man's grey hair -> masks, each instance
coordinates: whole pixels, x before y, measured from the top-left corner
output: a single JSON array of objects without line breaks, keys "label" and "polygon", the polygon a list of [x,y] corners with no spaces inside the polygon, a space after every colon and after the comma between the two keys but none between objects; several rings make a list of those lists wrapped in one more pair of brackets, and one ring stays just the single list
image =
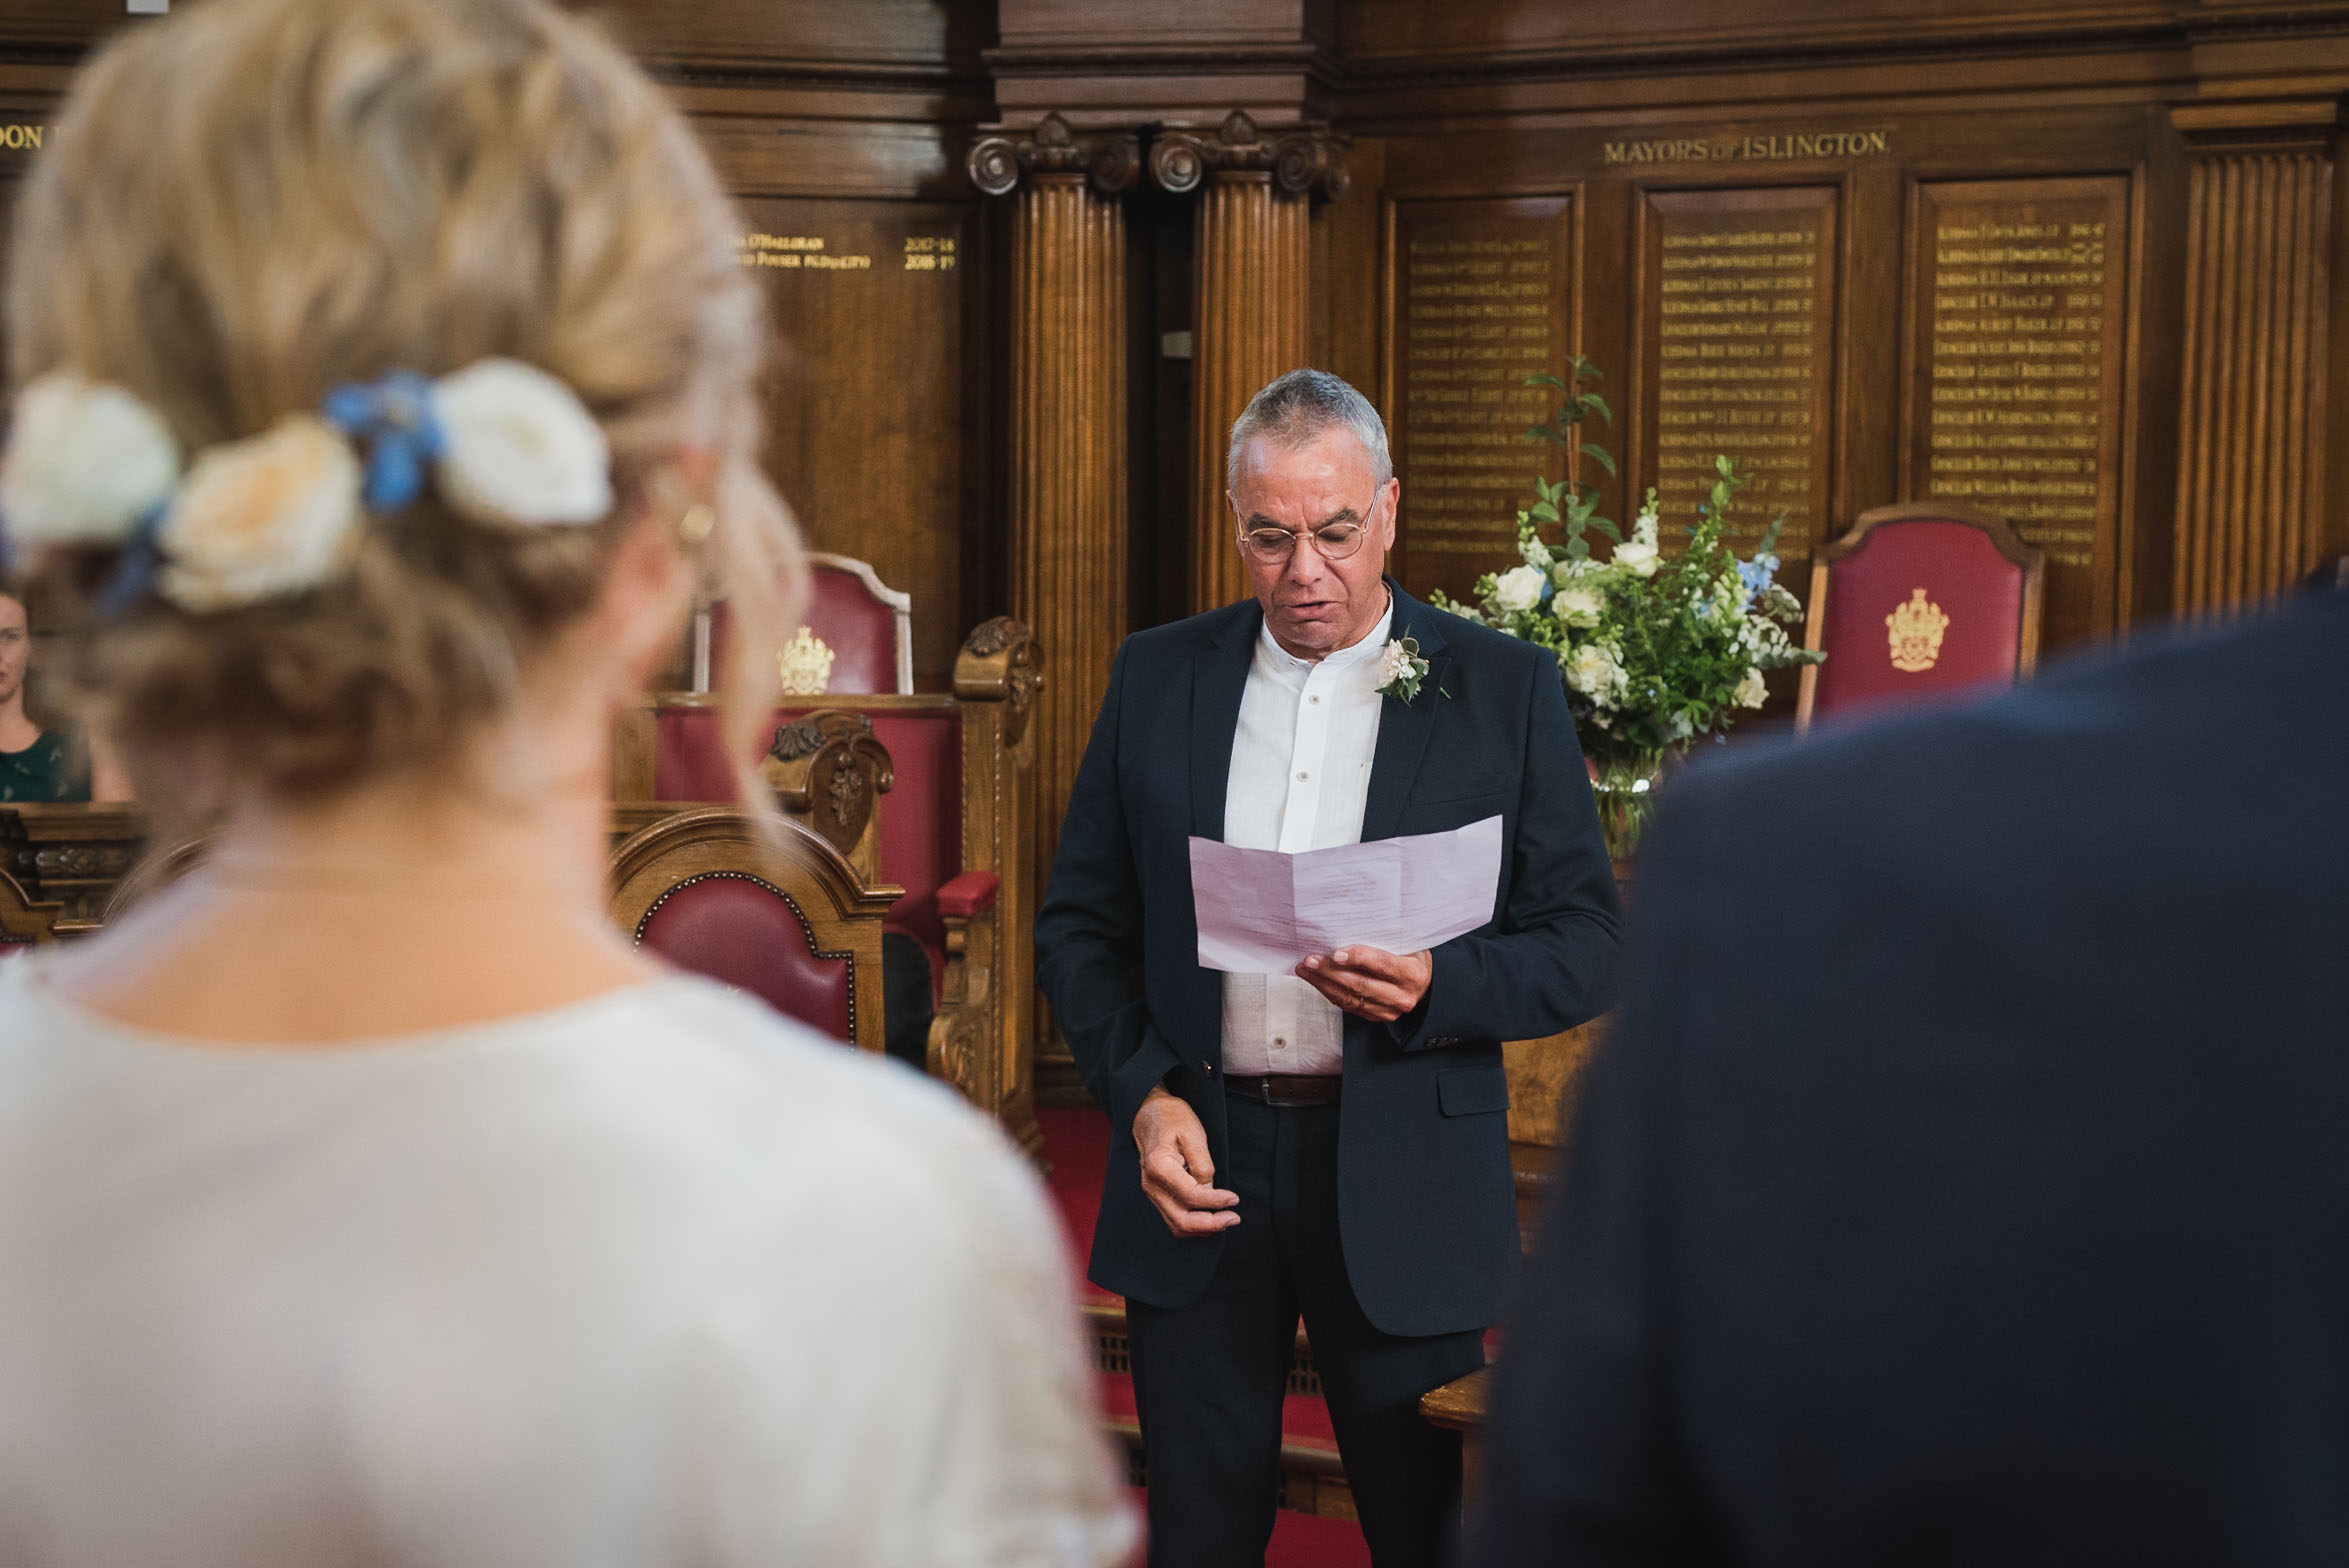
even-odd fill
[{"label": "man's grey hair", "polygon": [[1367,398],[1338,376],[1316,369],[1298,369],[1279,376],[1256,394],[1232,426],[1226,461],[1227,490],[1236,487],[1241,455],[1248,442],[1261,439],[1290,450],[1304,446],[1334,426],[1342,426],[1357,436],[1369,457],[1377,480],[1382,486],[1393,474],[1386,427],[1377,411]]}]

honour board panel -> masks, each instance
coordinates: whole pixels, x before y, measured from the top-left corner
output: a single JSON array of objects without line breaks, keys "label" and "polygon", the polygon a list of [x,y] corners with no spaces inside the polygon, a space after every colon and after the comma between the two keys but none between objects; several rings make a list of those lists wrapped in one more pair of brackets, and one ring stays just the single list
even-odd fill
[{"label": "honour board panel", "polygon": [[1833,186],[1643,191],[1637,220],[1635,480],[1626,513],[1649,486],[1658,490],[1667,549],[1682,539],[1717,477],[1716,457],[1727,456],[1752,476],[1735,503],[1724,537],[1741,555],[1750,550],[1772,518],[1783,513],[1781,580],[1800,583],[1813,545],[1828,530],[1834,443],[1834,335],[1840,307],[1836,261],[1841,191]]},{"label": "honour board panel", "polygon": [[2129,285],[2130,181],[2119,176],[1918,182],[1911,200],[1903,494],[1964,503],[2005,516],[2025,540],[2046,552],[2044,642],[2056,647],[2113,629],[2119,588],[2117,534],[2123,510],[2123,416]]},{"label": "honour board panel", "polygon": [[1574,200],[1563,194],[1509,199],[1398,200],[1389,209],[1389,307],[1392,356],[1387,411],[1403,488],[1397,574],[1415,594],[1440,589],[1466,600],[1479,574],[1516,565],[1516,512],[1533,502],[1533,477],[1563,477],[1563,452],[1525,438],[1525,426],[1545,421],[1557,401],[1551,389],[1523,384],[1534,373],[1561,374],[1574,349],[1568,338],[1575,311]]}]

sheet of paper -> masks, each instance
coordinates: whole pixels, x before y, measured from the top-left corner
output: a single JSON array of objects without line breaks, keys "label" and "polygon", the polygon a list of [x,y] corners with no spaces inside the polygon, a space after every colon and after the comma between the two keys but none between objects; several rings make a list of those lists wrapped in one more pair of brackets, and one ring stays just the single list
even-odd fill
[{"label": "sheet of paper", "polygon": [[1343,946],[1366,945],[1397,953],[1417,952],[1483,926],[1493,917],[1500,873],[1503,819],[1498,814],[1454,831],[1381,840],[1297,853],[1237,848],[1194,836],[1189,841],[1200,966],[1232,973],[1289,974],[1303,958]]}]

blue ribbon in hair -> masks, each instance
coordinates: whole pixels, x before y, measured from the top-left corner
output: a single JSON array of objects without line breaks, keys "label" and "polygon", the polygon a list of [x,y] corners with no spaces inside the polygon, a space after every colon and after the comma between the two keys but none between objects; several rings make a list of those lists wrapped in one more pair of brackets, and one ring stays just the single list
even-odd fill
[{"label": "blue ribbon in hair", "polygon": [[405,509],[423,490],[427,467],[444,453],[447,439],[434,406],[432,382],[413,371],[391,370],[370,383],[344,382],[329,390],[321,407],[325,417],[362,446],[364,457],[364,501],[371,512],[385,516]]},{"label": "blue ribbon in hair", "polygon": [[153,585],[162,565],[162,554],[158,541],[169,503],[168,499],[156,503],[138,520],[112,572],[91,601],[94,612],[103,619],[114,620],[127,612]]}]

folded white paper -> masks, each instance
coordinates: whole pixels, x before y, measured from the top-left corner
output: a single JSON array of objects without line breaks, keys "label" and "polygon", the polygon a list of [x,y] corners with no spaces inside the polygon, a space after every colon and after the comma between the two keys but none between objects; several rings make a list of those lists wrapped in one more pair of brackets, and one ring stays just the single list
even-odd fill
[{"label": "folded white paper", "polygon": [[1387,839],[1296,853],[1239,848],[1193,836],[1189,848],[1198,933],[1198,963],[1205,968],[1233,973],[1290,974],[1302,959],[1344,946],[1365,945],[1400,954],[1414,953],[1473,930],[1493,919],[1501,865],[1503,819],[1497,814],[1454,831]]}]

